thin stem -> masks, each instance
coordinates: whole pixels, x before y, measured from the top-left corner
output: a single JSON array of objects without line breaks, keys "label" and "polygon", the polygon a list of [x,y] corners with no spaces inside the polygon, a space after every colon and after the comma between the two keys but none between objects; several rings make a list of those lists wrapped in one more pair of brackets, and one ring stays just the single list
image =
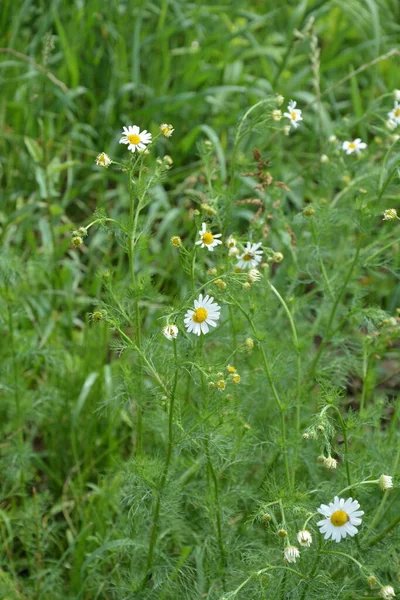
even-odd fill
[{"label": "thin stem", "polygon": [[174,369],[175,369],[172,389],[169,395],[168,433],[168,443],[164,466],[159,485],[156,491],[156,500],[153,511],[153,520],[149,543],[149,547],[146,565],[146,573],[141,585],[142,589],[147,582],[153,565],[155,547],[157,540],[162,494],[166,484],[174,445],[173,430],[173,419],[176,391],[178,379],[177,348],[175,339],[173,339],[174,359]]},{"label": "thin stem", "polygon": [[331,338],[331,328],[341,299],[346,289],[352,275],[357,262],[361,247],[362,237],[360,239],[355,255],[343,284],[337,297],[332,307],[326,331],[326,334],[320,345],[319,349],[309,371],[307,379],[312,380],[314,376],[316,366],[320,359],[324,350]]},{"label": "thin stem", "polygon": [[331,300],[334,300],[334,296],[327,274],[323,260],[321,255],[315,223],[313,218],[311,218],[311,229],[313,240],[317,250],[317,255],[320,268],[323,278]]},{"label": "thin stem", "polygon": [[330,407],[336,412],[340,425],[343,434],[345,449],[344,459],[348,484],[348,489],[352,489],[352,481],[350,471],[349,461],[348,459],[349,451],[347,431],[346,425],[341,414],[339,409],[334,405],[330,404],[325,406],[321,412],[321,417]]},{"label": "thin stem", "polygon": [[263,365],[265,374],[272,391],[275,400],[281,416],[281,429],[283,450],[282,450],[284,461],[287,480],[289,488],[292,491],[292,479],[289,466],[287,450],[287,443],[286,424],[284,407],[274,383],[271,370],[269,364],[264,348],[261,341],[260,336],[251,317],[233,297],[230,297],[232,300],[247,319],[257,340],[259,341],[259,345],[263,361]]},{"label": "thin stem", "polygon": [[272,283],[268,282],[270,288],[282,305],[288,318],[290,324],[292,335],[293,343],[296,353],[296,369],[297,373],[296,378],[296,440],[293,470],[293,488],[295,485],[295,481],[299,450],[299,446],[298,443],[300,438],[301,416],[301,355],[297,332],[293,316],[287,304],[281,295]]}]

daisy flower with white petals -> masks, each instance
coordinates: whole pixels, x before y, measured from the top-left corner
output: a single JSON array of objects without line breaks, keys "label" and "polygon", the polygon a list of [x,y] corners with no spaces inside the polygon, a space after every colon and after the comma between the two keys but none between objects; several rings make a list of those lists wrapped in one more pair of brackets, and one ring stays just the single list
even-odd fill
[{"label": "daisy flower with white petals", "polygon": [[298,122],[303,120],[302,115],[301,117],[302,111],[299,109],[295,108],[297,104],[296,101],[291,100],[288,105],[287,110],[288,111],[284,113],[284,116],[288,118],[293,128],[297,129],[299,127],[299,123]]},{"label": "daisy flower with white petals", "polygon": [[205,222],[202,223],[202,228],[199,232],[200,240],[195,243],[197,245],[201,245],[201,249],[202,248],[206,247],[209,251],[213,251],[216,246],[223,243],[219,238],[220,238],[222,234],[213,234],[207,230],[207,226]]},{"label": "daisy flower with white petals", "polygon": [[214,298],[207,295],[203,298],[203,294],[200,294],[197,300],[194,301],[194,310],[187,310],[184,320],[186,328],[189,333],[193,333],[199,336],[202,334],[208,334],[210,326],[215,328],[220,317],[220,307],[214,300]]},{"label": "daisy flower with white petals", "polygon": [[263,251],[259,249],[262,245],[262,242],[256,243],[247,242],[246,246],[242,255],[238,256],[238,261],[237,266],[243,270],[247,268],[253,269],[257,267],[261,263]]},{"label": "daisy flower with white petals", "polygon": [[96,161],[96,165],[99,166],[106,168],[108,168],[112,161],[109,157],[105,152],[103,152],[97,156]]},{"label": "daisy flower with white petals", "polygon": [[146,145],[152,142],[152,135],[146,130],[141,132],[138,126],[134,125],[134,126],[123,127],[123,131],[119,143],[126,144],[128,145],[128,150],[134,153],[136,151],[142,151],[146,150]]},{"label": "daisy flower with white petals", "polygon": [[177,338],[178,334],[178,329],[175,325],[171,324],[169,324],[163,328],[163,334],[168,340],[172,340]]},{"label": "daisy flower with white petals", "polygon": [[351,141],[347,141],[343,142],[342,147],[343,151],[345,151],[347,155],[354,153],[357,155],[359,155],[361,151],[367,147],[367,144],[361,141],[361,138],[356,138],[355,140]]},{"label": "daisy flower with white petals", "polygon": [[333,541],[339,542],[348,535],[352,537],[358,533],[357,526],[361,525],[362,519],[360,518],[365,512],[359,510],[360,506],[359,503],[351,498],[345,499],[335,496],[334,501],[326,505],[323,504],[316,510],[325,517],[317,523],[321,533],[324,534],[324,539],[332,538]]},{"label": "daisy flower with white petals", "polygon": [[396,100],[394,104],[394,106],[393,110],[388,113],[388,118],[394,121],[398,124],[400,123],[400,103]]},{"label": "daisy flower with white petals", "polygon": [[385,586],[383,587],[382,587],[379,593],[379,596],[385,600],[390,600],[396,596],[394,589],[392,586]]},{"label": "daisy flower with white petals", "polygon": [[300,545],[306,547],[310,547],[312,542],[312,534],[307,530],[302,530],[298,532],[297,537],[298,541]]},{"label": "daisy flower with white petals", "polygon": [[298,557],[299,558],[300,557],[300,553],[297,547],[293,546],[287,546],[284,550],[284,558],[287,563],[295,563]]}]

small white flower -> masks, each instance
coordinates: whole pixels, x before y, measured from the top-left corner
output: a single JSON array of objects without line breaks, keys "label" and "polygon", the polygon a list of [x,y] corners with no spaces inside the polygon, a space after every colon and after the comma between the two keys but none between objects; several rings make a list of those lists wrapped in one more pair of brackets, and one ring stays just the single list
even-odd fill
[{"label": "small white flower", "polygon": [[382,474],[379,479],[379,485],[380,487],[383,491],[388,490],[393,488],[393,485],[392,476],[390,476]]},{"label": "small white flower", "polygon": [[390,119],[394,121],[398,124],[400,123],[400,103],[397,101],[395,101],[393,110],[388,113],[389,120]]},{"label": "small white flower", "polygon": [[237,243],[236,239],[232,236],[230,236],[226,239],[225,243],[228,248],[236,247]]},{"label": "small white flower", "polygon": [[133,152],[137,151],[142,152],[146,150],[146,145],[152,142],[152,135],[145,130],[141,132],[138,126],[134,125],[134,126],[123,127],[122,137],[120,138],[119,143],[126,144],[128,145],[128,150]]},{"label": "small white flower", "polygon": [[395,89],[393,92],[393,96],[395,101],[400,101],[400,90]]},{"label": "small white flower", "polygon": [[275,121],[280,121],[282,118],[282,112],[278,109],[272,111],[272,119]]},{"label": "small white flower", "polygon": [[396,209],[392,208],[388,209],[386,209],[383,213],[383,220],[393,220],[397,218],[397,213]]},{"label": "small white flower", "polygon": [[163,335],[169,340],[176,339],[178,335],[178,330],[177,326],[169,324],[170,325],[165,326],[163,330]]},{"label": "small white flower", "polygon": [[173,125],[164,123],[160,125],[160,130],[163,136],[167,138],[170,138],[172,135],[174,131]]},{"label": "small white flower", "polygon": [[300,557],[300,553],[297,547],[293,546],[287,546],[284,550],[284,558],[286,562],[291,563],[295,563],[298,557],[299,558]]},{"label": "small white flower", "polygon": [[289,136],[290,132],[290,125],[286,125],[284,126],[282,132],[283,130],[284,135]]},{"label": "small white flower", "polygon": [[331,470],[333,470],[337,468],[337,460],[331,457],[324,457],[323,462],[324,466],[328,469]]},{"label": "small white flower", "polygon": [[329,162],[329,158],[326,154],[322,154],[320,158],[320,162],[323,164],[325,164]]},{"label": "small white flower", "polygon": [[379,593],[379,596],[386,600],[390,600],[395,597],[395,592],[393,587],[391,586],[386,586],[382,587]]},{"label": "small white flower", "polygon": [[334,135],[330,135],[328,139],[328,141],[332,144],[336,143],[337,139],[338,138]]},{"label": "small white flower", "polygon": [[213,234],[207,230],[206,222],[202,222],[202,228],[199,232],[200,240],[194,243],[197,245],[201,245],[201,249],[202,248],[206,247],[209,251],[213,251],[216,246],[223,243],[220,239],[221,234]]},{"label": "small white flower", "polygon": [[362,519],[360,518],[365,512],[358,510],[360,507],[359,503],[351,498],[345,499],[335,496],[334,501],[328,505],[321,504],[317,511],[325,517],[317,523],[321,533],[324,534],[324,539],[331,538],[338,543],[348,535],[352,537],[358,533],[357,526],[361,525]]},{"label": "small white flower", "polygon": [[388,119],[385,124],[387,129],[390,131],[394,131],[397,127],[399,123],[397,121],[390,119]]},{"label": "small white flower", "polygon": [[262,245],[262,242],[256,243],[247,242],[246,246],[244,250],[243,254],[238,257],[239,261],[238,260],[237,266],[241,269],[251,268],[256,268],[262,260],[263,251],[259,249]]},{"label": "small white flower", "polygon": [[209,326],[216,327],[218,321],[220,317],[220,306],[214,302],[214,298],[207,295],[203,298],[202,294],[200,294],[198,300],[194,300],[194,310],[188,310],[185,316],[184,320],[186,328],[189,333],[194,333],[200,337],[201,333],[206,334],[209,332]]},{"label": "small white flower", "polygon": [[251,284],[252,283],[259,281],[261,278],[261,274],[257,269],[253,268],[252,270],[251,268],[248,274],[248,280]]},{"label": "small white flower", "polygon": [[295,128],[295,129],[299,127],[299,123],[298,122],[303,120],[301,115],[302,111],[299,109],[295,108],[297,103],[295,101],[291,100],[288,105],[287,112],[284,113],[284,116],[288,118],[293,128]]},{"label": "small white flower", "polygon": [[233,257],[237,257],[239,253],[239,249],[235,246],[234,246],[229,249],[228,255]]},{"label": "small white flower", "polygon": [[279,107],[283,104],[284,100],[284,97],[281,95],[279,94],[275,96],[275,101],[278,107]]},{"label": "small white flower", "polygon": [[351,141],[345,141],[342,146],[343,151],[345,151],[347,155],[354,153],[358,155],[360,154],[361,150],[365,149],[367,146],[367,144],[361,141],[361,138],[356,138],[355,140]]},{"label": "small white flower", "polygon": [[112,161],[106,153],[103,152],[97,156],[96,161],[96,165],[99,166],[106,168],[108,168]]},{"label": "small white flower", "polygon": [[312,537],[311,533],[307,530],[302,530],[298,532],[297,537],[298,541],[300,545],[306,547],[310,547],[312,542]]}]

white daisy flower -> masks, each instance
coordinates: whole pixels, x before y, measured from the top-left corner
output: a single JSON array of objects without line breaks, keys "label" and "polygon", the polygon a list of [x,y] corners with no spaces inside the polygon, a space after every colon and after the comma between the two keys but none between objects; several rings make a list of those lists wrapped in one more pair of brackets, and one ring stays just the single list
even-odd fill
[{"label": "white daisy flower", "polygon": [[202,228],[199,232],[200,240],[196,242],[196,245],[201,245],[201,249],[202,248],[206,247],[209,251],[213,251],[217,245],[222,244],[222,240],[216,239],[221,237],[221,234],[212,234],[211,232],[207,231],[207,227],[205,222],[202,223]]},{"label": "white daisy flower", "polygon": [[97,156],[96,161],[96,165],[99,166],[106,168],[108,168],[112,161],[106,153],[103,152]]},{"label": "white daisy flower", "polygon": [[295,108],[297,104],[295,101],[291,100],[288,105],[287,112],[284,113],[284,116],[288,118],[293,128],[295,128],[295,129],[299,127],[299,123],[298,122],[303,120],[301,115],[302,111],[299,109]]},{"label": "white daisy flower", "polygon": [[220,306],[214,302],[214,298],[207,295],[203,298],[203,294],[200,294],[198,300],[194,300],[194,310],[188,310],[185,316],[184,321],[186,328],[189,333],[194,333],[200,337],[201,333],[206,334],[209,332],[209,326],[216,327],[218,321],[220,317]]},{"label": "white daisy flower", "polygon": [[293,546],[287,546],[284,550],[284,558],[286,562],[291,563],[295,563],[298,557],[299,558],[300,557],[300,553],[297,547]]},{"label": "white daisy flower", "polygon": [[169,324],[163,328],[163,334],[168,340],[172,340],[177,338],[178,334],[178,329],[175,325]]},{"label": "white daisy flower", "polygon": [[163,136],[167,138],[170,138],[172,135],[174,131],[173,125],[164,123],[160,125],[160,130]]},{"label": "white daisy flower", "polygon": [[390,600],[395,597],[395,592],[393,587],[391,586],[386,586],[382,587],[379,593],[379,596],[386,600]]},{"label": "white daisy flower", "polygon": [[238,267],[243,270],[247,268],[253,269],[257,267],[261,261],[262,257],[263,251],[259,249],[262,245],[262,242],[256,243],[247,242],[245,249],[243,254],[238,257],[239,260],[237,264]]},{"label": "white daisy flower", "polygon": [[397,127],[399,123],[396,121],[391,119],[387,119],[385,124],[387,129],[390,131],[394,131]]},{"label": "white daisy flower", "polygon": [[388,113],[388,115],[389,119],[395,121],[398,125],[400,122],[400,103],[396,100],[394,104],[394,106],[393,110]]},{"label": "white daisy flower", "polygon": [[380,488],[384,491],[393,488],[393,485],[392,476],[390,476],[382,474],[379,479],[379,484]]},{"label": "white daisy flower", "polygon": [[298,541],[300,545],[306,547],[310,547],[310,546],[312,542],[312,537],[311,533],[307,530],[302,530],[298,532],[297,537]]},{"label": "white daisy flower", "polygon": [[398,217],[396,209],[392,208],[388,209],[386,209],[383,213],[383,220],[393,220],[397,218]]},{"label": "white daisy flower", "polygon": [[138,126],[134,125],[134,126],[123,127],[123,131],[122,136],[119,141],[119,143],[126,144],[128,145],[128,150],[133,152],[138,151],[145,151],[147,144],[151,143],[152,139],[152,135],[145,130],[141,132]]},{"label": "white daisy flower", "polygon": [[345,151],[347,155],[354,153],[358,155],[360,154],[361,150],[365,149],[367,146],[367,144],[361,141],[361,138],[356,138],[355,140],[351,141],[347,141],[343,142],[342,147],[343,151]]},{"label": "white daisy flower", "polygon": [[261,273],[257,270],[259,269],[250,269],[249,273],[248,274],[248,280],[250,283],[254,283],[260,280],[261,278]]},{"label": "white daisy flower", "polygon": [[334,501],[328,505],[321,504],[317,511],[325,517],[317,523],[322,534],[324,534],[324,539],[332,538],[334,541],[339,542],[348,535],[352,537],[358,533],[357,526],[361,525],[362,519],[360,518],[365,512],[358,510],[360,507],[359,503],[351,498],[345,499],[335,496]]}]

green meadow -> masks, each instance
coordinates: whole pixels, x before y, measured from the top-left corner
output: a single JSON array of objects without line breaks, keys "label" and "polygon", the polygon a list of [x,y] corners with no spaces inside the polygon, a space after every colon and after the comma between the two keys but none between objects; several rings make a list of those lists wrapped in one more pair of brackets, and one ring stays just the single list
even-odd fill
[{"label": "green meadow", "polygon": [[127,0],[1,0],[0,21],[0,600],[386,600],[400,596],[400,254],[400,4],[395,0],[299,0],[271,1]]}]

